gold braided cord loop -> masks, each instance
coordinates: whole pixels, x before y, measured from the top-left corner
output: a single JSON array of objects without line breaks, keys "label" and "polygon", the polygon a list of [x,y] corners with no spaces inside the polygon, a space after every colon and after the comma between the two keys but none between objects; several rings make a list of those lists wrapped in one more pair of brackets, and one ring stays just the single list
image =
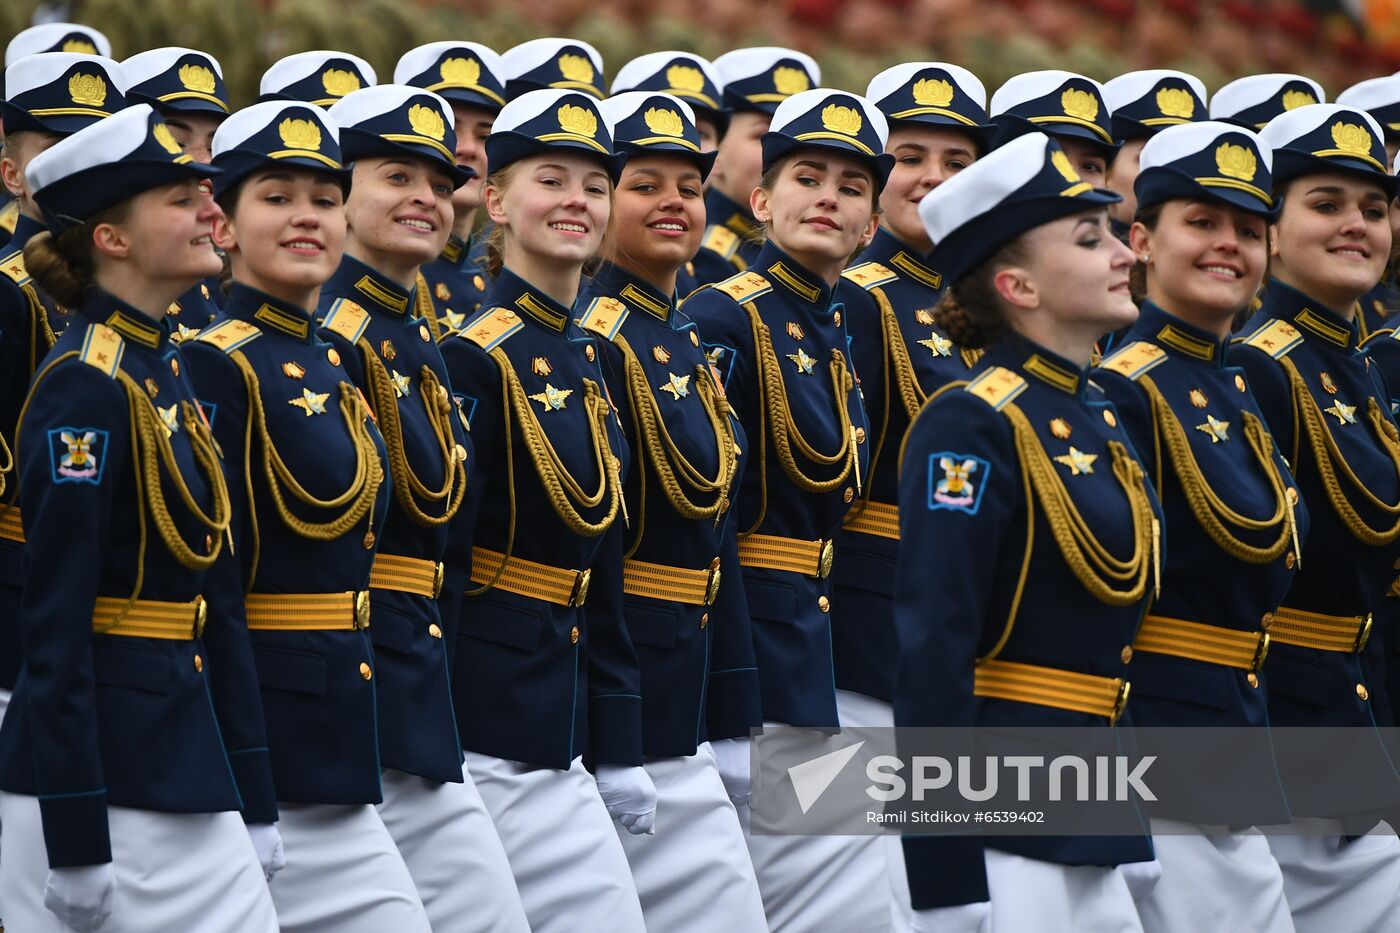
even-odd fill
[{"label": "gold braided cord loop", "polygon": [[[713,381],[706,367],[697,365],[691,380],[715,438],[718,465],[715,477],[707,478],[682,454],[671,435],[641,363],[626,338],[619,335],[614,339],[625,355],[627,388],[633,414],[643,440],[642,447],[647,453],[669,503],[681,517],[694,520],[711,519],[719,515],[727,503],[727,492],[737,467],[737,447],[728,421],[726,404],[719,397]],[[689,496],[683,484],[701,495],[714,496],[709,504],[699,504]],[[645,470],[639,473],[644,488]]]},{"label": "gold braided cord loop", "polygon": [[[466,463],[458,458],[451,428],[452,403],[435,372],[426,364],[421,367],[419,392],[429,423],[433,430],[443,468],[444,480],[441,489],[430,489],[421,481],[408,462],[396,394],[387,371],[365,338],[361,338],[358,344],[363,358],[370,390],[370,402],[388,451],[391,481],[400,505],[411,520],[422,526],[439,526],[447,523],[455,516],[461,504],[466,485]],[[442,503],[442,514],[430,515],[417,503],[419,498],[435,504]]]},{"label": "gold braided cord loop", "polygon": [[1142,468],[1119,441],[1109,441],[1108,446],[1114,476],[1128,499],[1133,523],[1134,551],[1128,559],[1122,560],[1112,555],[1094,535],[1088,523],[1079,512],[1025,414],[1015,404],[1007,404],[1002,410],[1011,422],[1023,474],[1034,491],[1061,553],[1077,579],[1100,602],[1115,606],[1126,606],[1139,601],[1146,595],[1149,572],[1158,580],[1158,523],[1147,492]]},{"label": "gold braided cord loop", "polygon": [[421,271],[416,275],[415,306],[418,316],[426,319],[435,341],[440,339],[446,333],[446,329],[439,321],[426,278]]},{"label": "gold braided cord loop", "polygon": [[13,470],[14,464],[13,454],[4,437],[0,433],[0,458],[3,458],[3,462],[0,462],[0,496],[3,496],[6,489],[6,476]]},{"label": "gold braided cord loop", "polygon": [[918,383],[903,335],[891,304],[881,288],[875,287],[868,292],[875,298],[880,310],[882,339],[885,357],[889,365],[886,375],[886,398],[889,399],[889,381],[892,374],[901,400],[911,421],[917,414],[927,397]]},{"label": "gold braided cord loop", "polygon": [[[1138,379],[1147,394],[1152,410],[1155,428],[1160,434],[1188,504],[1201,527],[1220,548],[1235,559],[1255,565],[1267,564],[1281,557],[1294,539],[1294,513],[1288,490],[1273,457],[1273,441],[1259,418],[1249,411],[1242,411],[1243,434],[1274,495],[1276,509],[1268,519],[1253,520],[1230,508],[1216,493],[1204,475],[1192,451],[1186,434],[1160,390],[1148,375]],[[1264,532],[1277,528],[1277,538],[1266,547],[1253,546],[1240,539],[1227,526],[1247,531]]]},{"label": "gold braided cord loop", "polygon": [[[242,352],[236,351],[229,356],[242,374],[248,392],[249,406],[247,431],[250,435],[255,431],[260,445],[263,473],[277,513],[283,524],[296,535],[310,540],[331,541],[343,536],[371,510],[383,479],[383,468],[368,425],[368,413],[358,392],[347,382],[340,383],[340,410],[355,453],[356,466],[354,478],[344,492],[330,499],[319,499],[310,494],[295,477],[279,453],[268,429],[258,376]],[[324,522],[305,521],[294,514],[287,505],[286,491],[304,505],[323,510],[343,509],[340,514]],[[252,444],[245,446],[245,470],[251,472]]]},{"label": "gold braided cord loop", "polygon": [[[1295,415],[1299,416],[1321,480],[1332,507],[1354,538],[1371,547],[1390,544],[1400,537],[1400,503],[1386,503],[1376,497],[1354,472],[1341,452],[1321,411],[1293,362],[1285,357],[1281,361],[1288,376],[1294,396]],[[1400,439],[1394,426],[1385,419],[1374,397],[1367,397],[1367,418],[1376,437],[1400,476]],[[1352,504],[1338,477],[1339,470],[1349,485],[1360,493],[1363,499],[1387,516],[1395,517],[1395,522],[1388,528],[1378,529],[1369,525]]]}]

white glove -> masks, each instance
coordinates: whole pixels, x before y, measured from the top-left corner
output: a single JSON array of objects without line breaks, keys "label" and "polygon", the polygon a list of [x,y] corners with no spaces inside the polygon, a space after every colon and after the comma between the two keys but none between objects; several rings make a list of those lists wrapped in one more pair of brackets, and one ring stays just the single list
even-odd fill
[{"label": "white glove", "polygon": [[114,866],[109,862],[97,865],[51,869],[48,874],[44,892],[44,906],[55,914],[65,925],[81,933],[98,930],[112,913],[115,883]]},{"label": "white glove", "polygon": [[267,881],[271,881],[274,875],[286,866],[282,839],[275,825],[268,823],[247,824],[246,828]]},{"label": "white glove", "polygon": [[1162,875],[1162,866],[1155,858],[1149,861],[1125,863],[1118,865],[1116,869],[1122,876],[1134,900],[1140,901],[1148,896],[1156,886]]},{"label": "white glove", "polygon": [[736,807],[749,804],[751,795],[751,776],[750,743],[747,738],[714,739],[710,743],[715,757],[719,773],[727,794]]},{"label": "white glove", "polygon": [[643,766],[598,765],[596,779],[599,793],[611,816],[633,835],[653,834],[658,791]]},{"label": "white glove", "polygon": [[909,933],[991,933],[991,902],[983,901],[952,906],[914,911]]}]

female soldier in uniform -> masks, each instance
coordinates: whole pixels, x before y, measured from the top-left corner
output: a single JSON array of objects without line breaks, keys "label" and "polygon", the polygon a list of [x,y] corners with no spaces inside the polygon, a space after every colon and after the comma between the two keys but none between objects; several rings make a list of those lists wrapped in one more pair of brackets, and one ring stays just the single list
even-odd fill
[{"label": "female soldier in uniform", "polygon": [[[895,724],[902,726],[1056,726],[1098,730],[1118,720],[1128,691],[1123,651],[1152,596],[1159,553],[1157,505],[1113,407],[1088,380],[1087,366],[1098,336],[1132,322],[1138,313],[1129,293],[1130,251],[1110,233],[1105,207],[1117,196],[1094,188],[1080,176],[1056,142],[1035,132],[1010,142],[935,189],[919,207],[934,247],[931,259],[952,286],[935,313],[951,338],[968,347],[988,347],[979,375],[969,383],[952,383],[921,410],[906,438],[900,478],[901,543],[894,611],[901,652],[894,694]],[[1151,841],[1144,836],[951,836],[903,840],[916,932],[980,930],[1024,930],[1139,929],[1132,896],[1116,865],[1151,860]]]},{"label": "female soldier in uniform", "polygon": [[190,162],[152,108],[141,104],[94,124],[35,157],[28,167],[29,182],[51,230],[26,246],[26,266],[45,290],[76,313],[35,381],[17,428],[27,561],[19,614],[26,656],[0,739],[0,798],[5,857],[0,867],[0,894],[9,926],[30,931],[108,930],[276,930],[278,921],[264,881],[281,860],[263,716],[228,543],[230,502],[218,451],[163,319],[169,301],[220,266],[209,235],[218,211],[200,185],[216,171]]}]

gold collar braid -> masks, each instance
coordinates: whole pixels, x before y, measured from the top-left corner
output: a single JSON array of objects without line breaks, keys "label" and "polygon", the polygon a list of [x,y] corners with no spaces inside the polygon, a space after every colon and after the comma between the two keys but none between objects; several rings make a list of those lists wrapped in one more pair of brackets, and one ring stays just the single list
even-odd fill
[{"label": "gold collar braid", "polygon": [[435,340],[441,339],[447,330],[439,320],[426,278],[420,270],[416,277],[415,304],[418,315],[426,320]]},{"label": "gold collar braid", "polygon": [[[443,467],[444,479],[441,489],[430,489],[421,481],[408,462],[395,390],[387,371],[366,339],[362,337],[358,343],[365,365],[372,409],[376,415],[389,457],[390,477],[399,503],[411,520],[422,526],[439,526],[447,523],[455,516],[461,504],[466,485],[466,463],[458,456],[451,429],[452,402],[434,371],[425,364],[421,367],[419,391],[429,423],[433,430]],[[431,515],[418,505],[418,498],[444,505],[441,515]]]},{"label": "gold collar braid", "polygon": [[[1147,395],[1152,409],[1158,474],[1157,489],[1162,489],[1161,471],[1163,464],[1160,447],[1164,444],[1188,504],[1201,527],[1218,546],[1233,558],[1251,564],[1267,564],[1279,558],[1292,542],[1295,554],[1299,554],[1294,504],[1297,494],[1286,486],[1273,458],[1273,441],[1259,418],[1249,411],[1241,411],[1244,436],[1273,492],[1276,506],[1274,513],[1265,520],[1250,519],[1227,506],[1211,487],[1193,454],[1187,437],[1169,404],[1151,378],[1143,375],[1139,380]],[[1248,531],[1262,532],[1278,528],[1277,538],[1266,547],[1252,546],[1233,534],[1227,525]]]},{"label": "gold collar braid", "polygon": [[[1390,504],[1378,499],[1353,471],[1340,450],[1316,402],[1292,360],[1285,357],[1281,361],[1288,376],[1294,396],[1294,448],[1291,463],[1298,466],[1299,429],[1296,421],[1300,420],[1318,468],[1319,476],[1334,510],[1353,537],[1370,547],[1388,545],[1400,537],[1400,502]],[[1367,395],[1367,418],[1375,435],[1400,476],[1400,437],[1395,426],[1385,419],[1374,397]],[[1338,471],[1369,504],[1396,521],[1389,528],[1379,529],[1371,527],[1355,509],[1338,479]]]}]

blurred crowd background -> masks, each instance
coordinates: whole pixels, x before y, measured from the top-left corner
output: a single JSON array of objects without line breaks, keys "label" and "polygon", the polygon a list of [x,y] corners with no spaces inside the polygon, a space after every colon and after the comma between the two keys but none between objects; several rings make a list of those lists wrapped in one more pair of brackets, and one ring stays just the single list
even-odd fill
[{"label": "blurred crowd background", "polygon": [[1103,80],[1129,70],[1171,66],[1200,76],[1211,91],[1238,75],[1273,71],[1300,72],[1319,80],[1330,96],[1360,80],[1400,70],[1400,0],[853,0],[43,0],[5,0],[0,5],[0,44],[34,21],[65,20],[88,23],[110,36],[118,59],[152,47],[175,45],[206,50],[220,59],[236,107],[254,100],[261,71],[281,56],[308,49],[339,49],[363,56],[388,80],[399,54],[419,44],[445,38],[471,39],[500,51],[539,36],[571,36],[597,46],[612,72],[632,57],[657,49],[689,50],[708,58],[744,45],[780,45],[802,49],[820,60],[826,84],[860,91],[877,71],[906,60],[946,60],[969,67],[993,90],[1014,73],[1058,67]]}]

